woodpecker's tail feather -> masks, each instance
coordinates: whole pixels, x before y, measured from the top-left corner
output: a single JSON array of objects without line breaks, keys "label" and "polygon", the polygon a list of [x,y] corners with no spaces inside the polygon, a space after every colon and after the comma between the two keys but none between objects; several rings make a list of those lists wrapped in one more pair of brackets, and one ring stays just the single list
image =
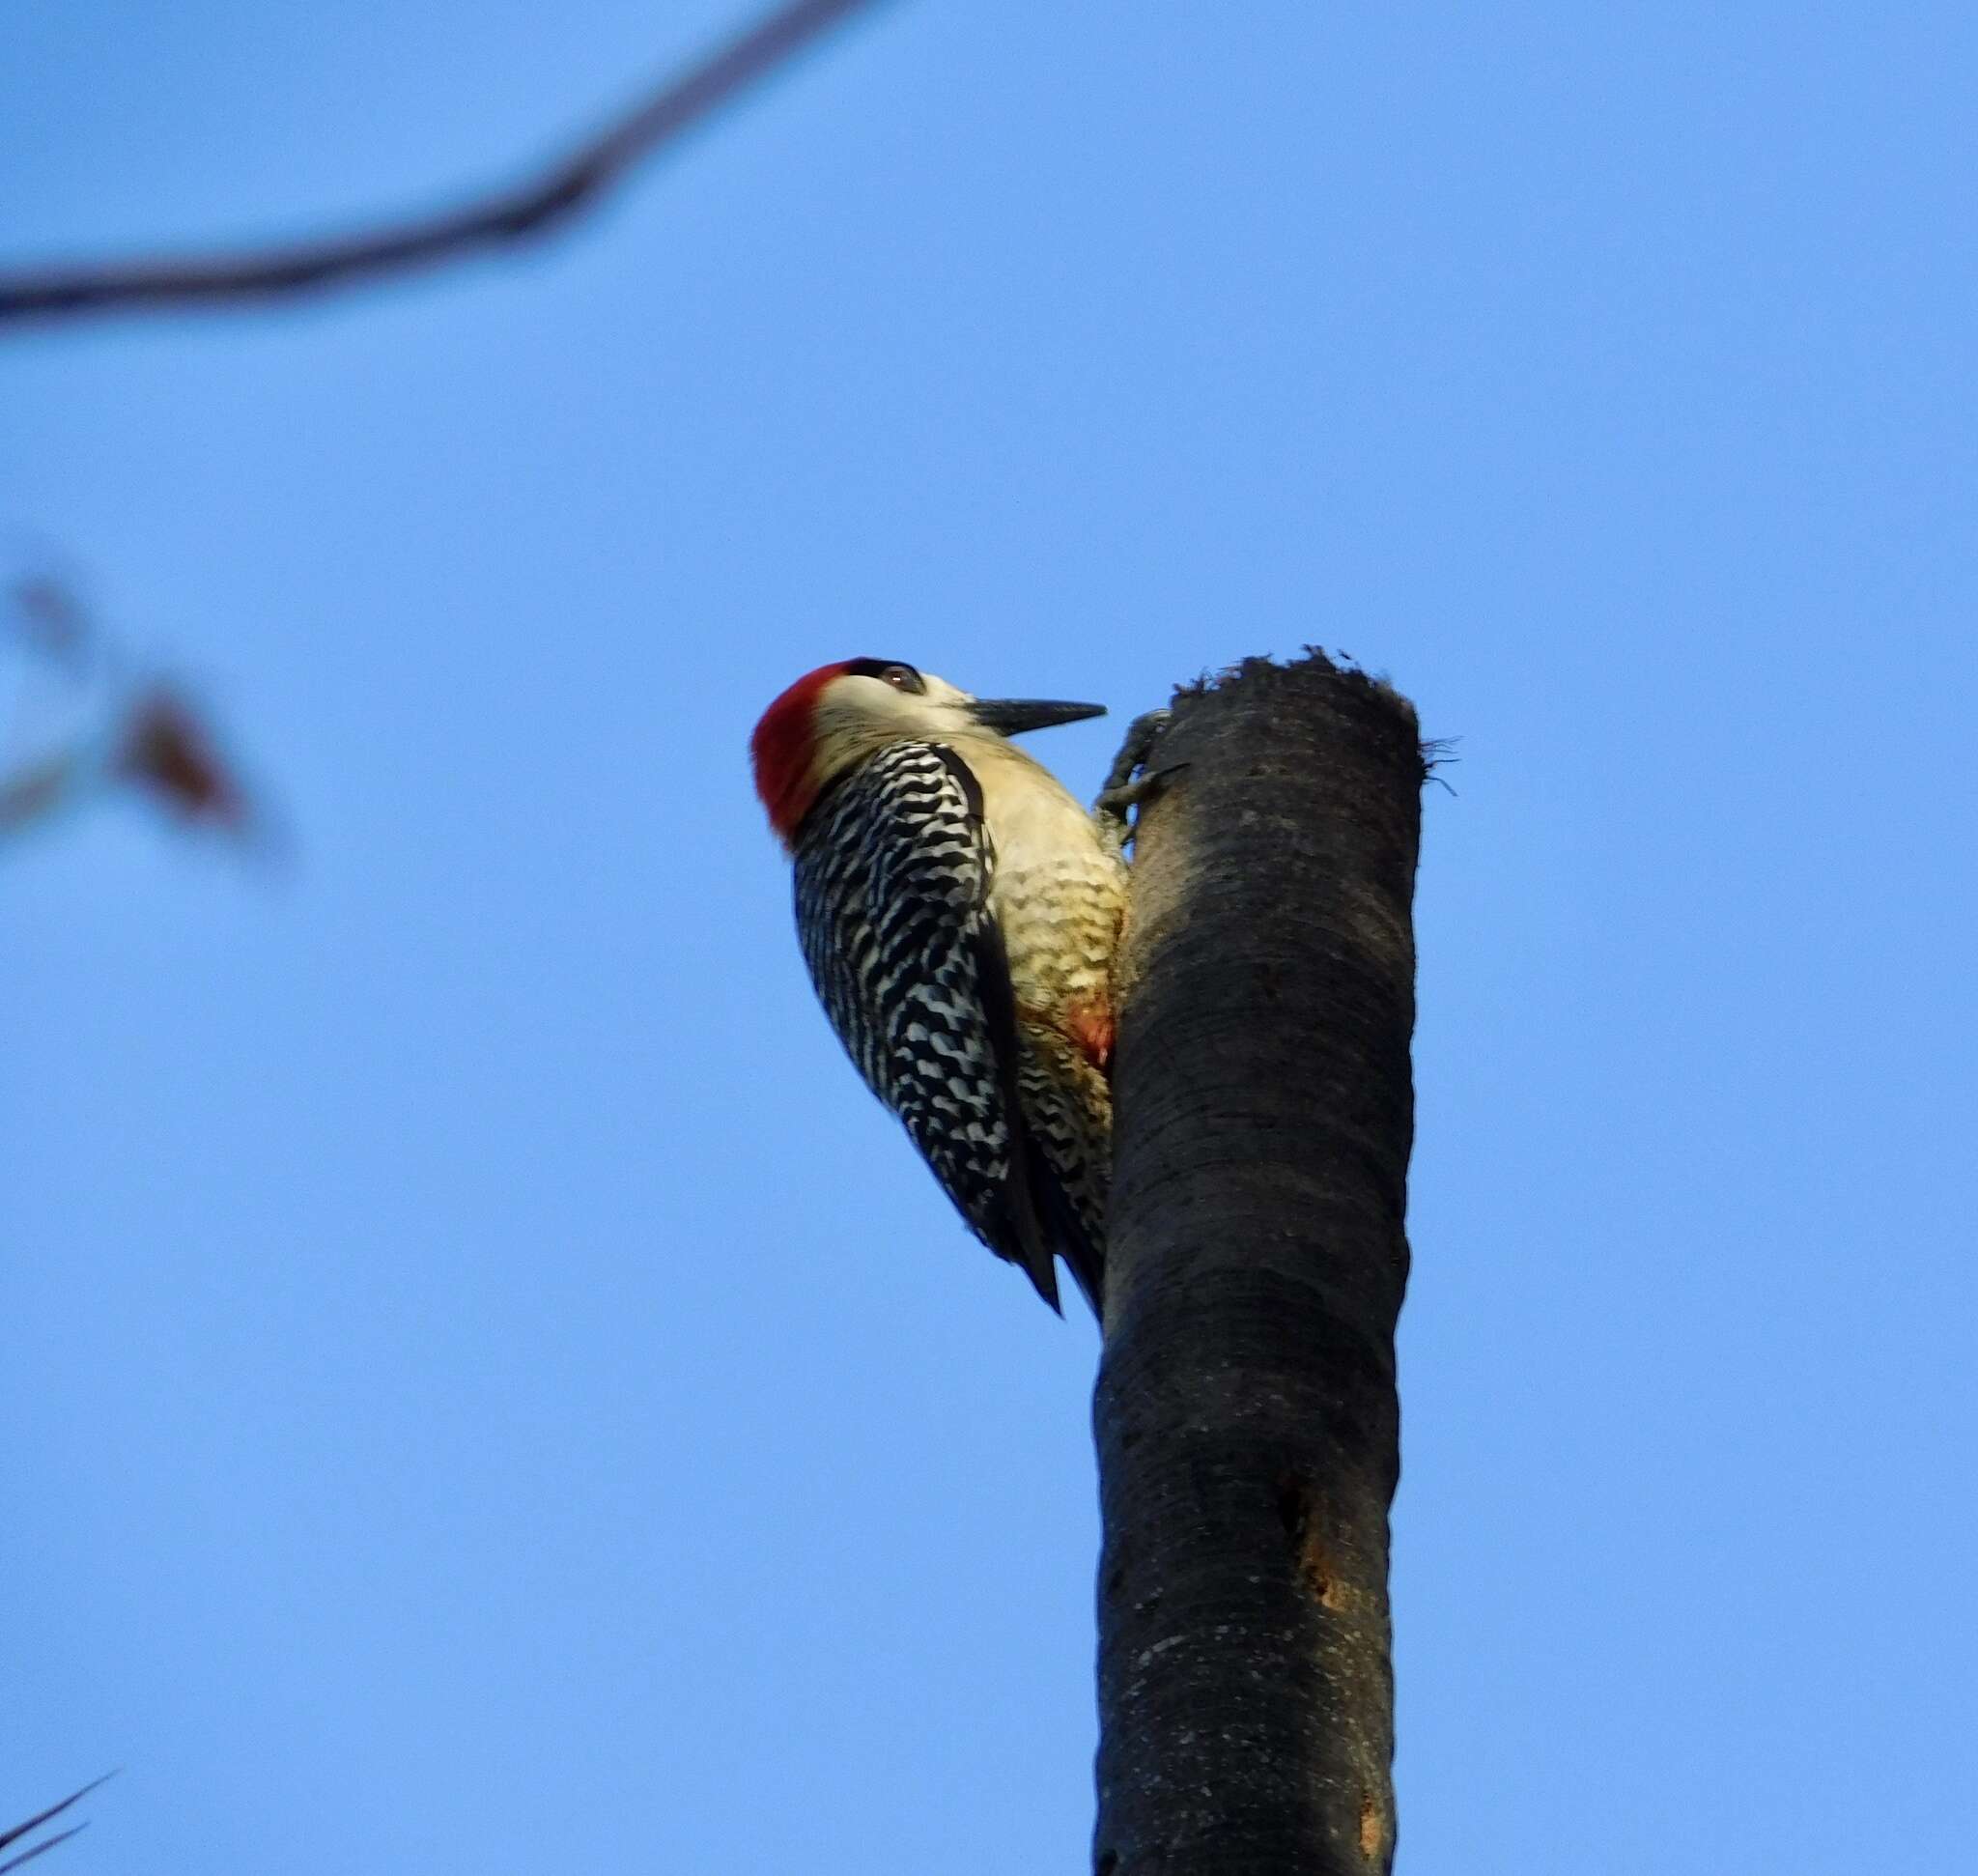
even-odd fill
[{"label": "woodpecker's tail feather", "polygon": [[1097,1319],[1102,1322],[1102,1255],[1046,1153],[1034,1140],[1024,1138],[994,1212],[987,1219],[971,1219],[978,1236],[999,1256],[1023,1270],[1041,1298],[1058,1314],[1063,1315],[1056,1261],[1061,1257]]},{"label": "woodpecker's tail feather", "polygon": [[1026,1156],[1029,1161],[1029,1189],[1034,1199],[1042,1238],[1050,1248],[1044,1253],[1049,1265],[1053,1254],[1061,1257],[1096,1318],[1103,1324],[1103,1256],[1043,1151],[1034,1140],[1026,1140]]},{"label": "woodpecker's tail feather", "polygon": [[1095,1249],[1082,1238],[1075,1248],[1068,1247],[1062,1252],[1065,1262],[1100,1326],[1104,1326],[1103,1289],[1103,1263]]},{"label": "woodpecker's tail feather", "polygon": [[1024,1270],[1041,1298],[1062,1317],[1054,1254],[1040,1215],[1039,1197],[1050,1185],[1048,1170],[1029,1141],[1013,1156],[1001,1193],[1000,1215],[988,1221],[986,1229],[978,1223],[977,1232],[997,1254]]},{"label": "woodpecker's tail feather", "polygon": [[1055,1263],[1050,1251],[1046,1250],[1034,1261],[1028,1255],[1017,1261],[1042,1299],[1061,1318],[1063,1313],[1057,1278]]}]

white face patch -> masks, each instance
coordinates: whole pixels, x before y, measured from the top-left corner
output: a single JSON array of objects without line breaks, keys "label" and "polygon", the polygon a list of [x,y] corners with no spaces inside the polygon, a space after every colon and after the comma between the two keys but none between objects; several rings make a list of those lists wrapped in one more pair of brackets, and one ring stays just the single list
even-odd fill
[{"label": "white face patch", "polygon": [[985,733],[970,713],[971,695],[931,674],[922,673],[923,695],[909,694],[876,676],[844,674],[829,683],[818,699],[814,720],[822,781],[887,743],[904,740],[947,740]]}]

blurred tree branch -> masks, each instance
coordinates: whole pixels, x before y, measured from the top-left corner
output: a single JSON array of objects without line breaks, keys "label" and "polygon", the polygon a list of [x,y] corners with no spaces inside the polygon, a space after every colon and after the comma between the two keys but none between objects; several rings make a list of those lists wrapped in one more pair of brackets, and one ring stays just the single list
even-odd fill
[{"label": "blurred tree branch", "polygon": [[640,163],[792,57],[819,35],[875,0],[796,0],[772,11],[697,63],[677,73],[596,137],[526,183],[452,210],[335,237],[227,253],[144,258],[0,272],[0,325],[42,323],[130,312],[239,307],[425,270],[546,236],[592,207]]}]

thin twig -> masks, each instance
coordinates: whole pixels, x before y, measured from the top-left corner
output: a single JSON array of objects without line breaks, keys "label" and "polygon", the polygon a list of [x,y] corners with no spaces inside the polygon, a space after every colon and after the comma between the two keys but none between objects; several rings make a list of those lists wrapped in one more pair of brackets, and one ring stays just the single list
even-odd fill
[{"label": "thin twig", "polygon": [[[63,1813],[115,1776],[114,1772],[98,1777],[65,1799],[19,1824],[0,1832],[0,1851],[4,1851]],[[17,1869],[78,1833],[86,1825],[78,1823],[15,1855],[0,1865],[0,1876]]]},{"label": "thin twig", "polygon": [[593,140],[549,167],[537,180],[456,209],[350,235],[232,253],[148,259],[0,273],[0,325],[203,305],[225,308],[421,270],[546,235],[593,204],[635,166],[789,59],[819,35],[874,0],[796,0],[774,10],[700,62],[673,77]]}]

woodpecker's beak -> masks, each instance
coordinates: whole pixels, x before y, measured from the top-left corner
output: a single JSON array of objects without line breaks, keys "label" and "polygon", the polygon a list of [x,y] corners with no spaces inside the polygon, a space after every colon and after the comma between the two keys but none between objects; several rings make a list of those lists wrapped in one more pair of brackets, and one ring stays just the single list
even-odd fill
[{"label": "woodpecker's beak", "polygon": [[1006,736],[1106,715],[1106,706],[1092,703],[1032,700],[978,700],[969,706],[975,719],[985,727]]}]

